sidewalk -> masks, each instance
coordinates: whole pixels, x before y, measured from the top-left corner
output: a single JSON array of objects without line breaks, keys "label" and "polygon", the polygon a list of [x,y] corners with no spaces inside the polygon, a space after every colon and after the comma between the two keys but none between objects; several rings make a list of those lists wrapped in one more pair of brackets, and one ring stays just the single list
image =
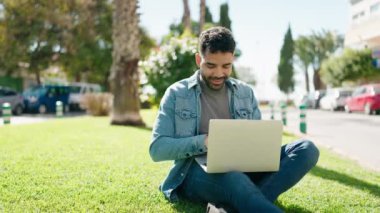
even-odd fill
[{"label": "sidewalk", "polygon": [[[47,114],[23,114],[20,116],[12,116],[11,119],[11,124],[9,125],[16,125],[31,124],[43,122],[54,119],[58,119],[55,114],[51,113]],[[84,112],[68,112],[70,113],[66,113],[63,118],[72,117],[84,116],[87,114]],[[0,121],[0,126],[3,126],[3,119],[1,116]]]},{"label": "sidewalk", "polygon": [[[358,162],[362,166],[369,168],[376,171],[380,171],[380,157],[378,154],[380,151],[380,143],[377,142],[380,137],[380,131],[378,131],[378,127],[380,124],[380,116],[369,116],[359,113],[349,114],[342,112],[334,112],[319,110],[308,110],[306,118],[307,122],[307,134],[300,133],[299,124],[300,120],[299,115],[299,110],[295,108],[288,108],[287,115],[287,126],[284,126],[284,131],[295,134],[299,137],[306,138],[343,156]],[[270,115],[269,108],[262,109],[263,119],[270,119]],[[281,118],[280,112],[277,111],[274,118],[280,120]]]}]

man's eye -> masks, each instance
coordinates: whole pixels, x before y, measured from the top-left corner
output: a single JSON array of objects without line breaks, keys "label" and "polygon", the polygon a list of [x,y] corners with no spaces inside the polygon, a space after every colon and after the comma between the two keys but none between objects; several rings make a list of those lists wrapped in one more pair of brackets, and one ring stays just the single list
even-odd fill
[{"label": "man's eye", "polygon": [[231,65],[224,65],[223,68],[227,69],[231,67]]},{"label": "man's eye", "polygon": [[217,66],[208,64],[207,67],[211,69],[211,68],[215,68]]}]

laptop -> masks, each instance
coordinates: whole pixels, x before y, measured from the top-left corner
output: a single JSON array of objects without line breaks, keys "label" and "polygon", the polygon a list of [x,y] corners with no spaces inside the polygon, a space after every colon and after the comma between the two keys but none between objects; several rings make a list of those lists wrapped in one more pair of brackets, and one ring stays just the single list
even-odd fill
[{"label": "laptop", "polygon": [[280,160],[282,135],[283,125],[281,121],[277,120],[252,120],[218,119],[211,119],[209,124],[208,147],[208,151],[207,155],[199,156],[195,158],[199,165],[208,173],[220,173],[233,171],[248,172],[263,172],[278,171]]}]

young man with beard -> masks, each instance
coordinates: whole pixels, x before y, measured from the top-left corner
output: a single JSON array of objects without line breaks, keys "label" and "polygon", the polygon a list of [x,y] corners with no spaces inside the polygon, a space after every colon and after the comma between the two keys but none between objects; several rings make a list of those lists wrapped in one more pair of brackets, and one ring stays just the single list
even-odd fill
[{"label": "young man with beard", "polygon": [[231,33],[228,29],[221,27],[215,27],[203,32],[199,38],[199,53],[196,54],[195,59],[199,69],[193,76],[175,83],[167,89],[160,105],[159,112],[153,130],[153,138],[150,147],[150,155],[154,161],[174,160],[174,165],[160,187],[166,198],[173,202],[181,198],[224,206],[233,211],[244,212],[282,212],[279,208],[273,204],[279,195],[295,185],[318,161],[319,151],[311,141],[301,140],[282,146],[281,153],[280,169],[276,172],[259,172],[253,173],[233,172],[210,174],[205,172],[194,159],[197,156],[207,154],[207,139],[209,119],[247,119],[258,120],[262,118],[253,90],[244,82],[231,78],[232,66],[234,60],[235,42]]}]

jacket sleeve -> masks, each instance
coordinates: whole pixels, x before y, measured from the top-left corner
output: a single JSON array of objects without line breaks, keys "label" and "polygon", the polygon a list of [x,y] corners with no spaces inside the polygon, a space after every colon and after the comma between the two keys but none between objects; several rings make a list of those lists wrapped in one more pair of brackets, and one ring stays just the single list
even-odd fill
[{"label": "jacket sleeve", "polygon": [[176,160],[180,159],[189,158],[195,155],[203,154],[207,152],[207,148],[205,147],[204,142],[206,135],[198,135],[189,137],[179,138],[175,138],[175,115],[174,111],[175,105],[175,99],[174,94],[170,88],[165,92],[164,98],[162,98],[158,113],[153,129],[153,135],[151,144],[149,150],[150,155],[153,161]]}]

